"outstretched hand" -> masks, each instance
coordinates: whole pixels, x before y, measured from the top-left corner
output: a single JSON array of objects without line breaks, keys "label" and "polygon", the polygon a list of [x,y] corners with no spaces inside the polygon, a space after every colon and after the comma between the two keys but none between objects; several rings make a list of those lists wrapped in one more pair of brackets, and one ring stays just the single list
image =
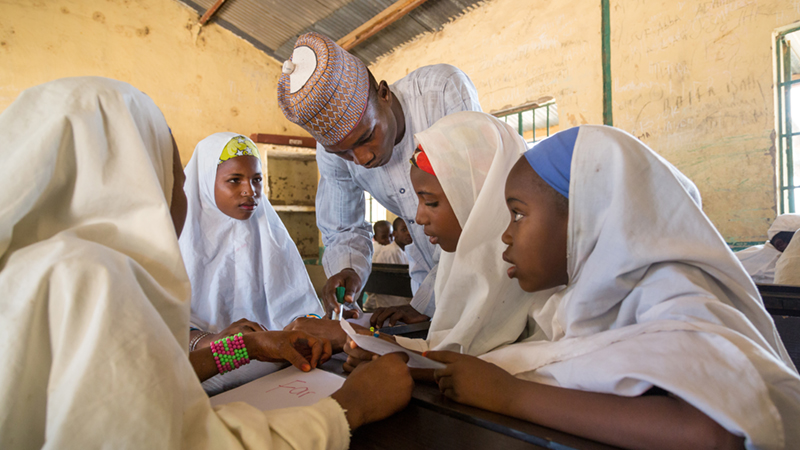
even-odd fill
[{"label": "outstretched hand", "polygon": [[247,336],[246,345],[251,357],[260,361],[273,362],[287,361],[302,371],[307,372],[329,360],[332,353],[330,340],[313,336],[300,331],[270,331],[251,334]]},{"label": "outstretched hand", "polygon": [[374,327],[382,327],[385,321],[389,320],[389,326],[393,326],[399,321],[409,324],[424,322],[430,320],[429,316],[422,314],[410,305],[400,305],[402,306],[382,307],[376,309],[370,319],[370,325]]},{"label": "outstretched hand", "polygon": [[501,413],[507,409],[512,400],[514,389],[519,380],[499,367],[475,357],[448,351],[431,351],[423,354],[428,358],[446,364],[446,368],[434,370],[434,377],[442,393],[449,398],[463,404]]},{"label": "outstretched hand", "polygon": [[[378,358],[378,355],[374,353],[361,348],[348,336],[343,349],[348,356],[348,358],[342,366],[345,372],[351,372],[361,364]],[[357,333],[363,335],[372,335],[372,332],[356,324],[351,324]],[[395,337],[385,334],[379,334],[380,338],[389,342],[396,343]]]}]

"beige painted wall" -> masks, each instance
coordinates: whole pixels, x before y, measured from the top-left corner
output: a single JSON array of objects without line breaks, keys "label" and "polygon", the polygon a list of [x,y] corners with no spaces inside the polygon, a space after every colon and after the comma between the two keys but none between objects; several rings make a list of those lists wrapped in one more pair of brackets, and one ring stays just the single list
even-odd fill
[{"label": "beige painted wall", "polygon": [[4,109],[26,88],[51,80],[67,76],[97,75],[127,81],[151,96],[163,112],[176,138],[185,165],[198,141],[214,132],[231,131],[244,133],[306,134],[285,119],[276,103],[276,85],[280,70],[279,63],[250,44],[213,23],[204,27],[198,36],[197,13],[174,0],[40,1],[6,0],[0,3],[0,112]]},{"label": "beige painted wall", "polygon": [[[775,172],[773,143],[770,136],[774,127],[773,84],[771,34],[774,29],[800,20],[800,2],[795,0],[660,0],[620,0],[611,2],[613,110],[615,126],[635,134],[692,178],[702,193],[707,214],[729,242],[765,240],[767,226],[775,217]],[[546,95],[554,96],[559,106],[562,128],[583,123],[602,123],[601,10],[599,0],[570,2],[490,0],[437,31],[421,37],[377,61],[371,68],[377,77],[393,81],[420,66],[440,62],[456,65],[469,75],[477,87],[485,112],[525,103]]]},{"label": "beige painted wall", "polygon": [[705,211],[729,241],[762,241],[766,239],[766,231],[776,214],[776,196],[775,147],[771,136],[775,125],[773,79],[772,32],[777,28],[800,20],[800,2],[783,0],[645,1],[612,1],[612,74],[615,125],[633,133],[672,162],[695,182],[703,195]]},{"label": "beige painted wall", "polygon": [[522,104],[549,95],[557,98],[563,125],[602,122],[602,82],[600,20],[599,1],[579,0],[568,2],[557,2],[546,0],[491,0],[444,27],[442,31],[423,36],[380,59],[370,67],[378,80],[395,81],[418,67],[442,62],[455,65],[467,73],[477,87],[483,109],[488,112]]}]

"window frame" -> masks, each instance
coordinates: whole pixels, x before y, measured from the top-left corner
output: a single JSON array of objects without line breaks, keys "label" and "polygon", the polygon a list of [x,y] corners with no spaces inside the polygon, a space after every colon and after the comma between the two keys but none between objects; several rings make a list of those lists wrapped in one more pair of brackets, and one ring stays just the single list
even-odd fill
[{"label": "window frame", "polygon": [[793,131],[791,108],[792,107],[791,94],[792,89],[800,82],[800,77],[792,81],[791,58],[791,45],[787,43],[786,36],[800,30],[800,24],[796,23],[774,31],[774,54],[776,121],[775,125],[777,154],[777,169],[776,167],[778,207],[780,214],[795,212],[795,190],[800,189],[800,184],[795,181],[794,170],[793,138],[800,135],[800,130]]},{"label": "window frame", "polygon": [[[551,123],[552,113],[551,115],[552,107],[557,106],[555,99],[551,97],[545,101],[529,103],[516,107],[494,112],[491,114],[513,127],[513,123],[508,122],[508,117],[516,116],[517,126],[516,128],[519,135],[525,139],[523,125],[524,127],[523,114],[530,112],[532,119],[532,140],[525,142],[532,145],[551,135],[551,126],[557,126],[561,123]],[[546,108],[545,127],[546,131],[545,135],[537,139],[536,132],[536,111]],[[554,116],[558,120],[558,110],[556,110]]]}]

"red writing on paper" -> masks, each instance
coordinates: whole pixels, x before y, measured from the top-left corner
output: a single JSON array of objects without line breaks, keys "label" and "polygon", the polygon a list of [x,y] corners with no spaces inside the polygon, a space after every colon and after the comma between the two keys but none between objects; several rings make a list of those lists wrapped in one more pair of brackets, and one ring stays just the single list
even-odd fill
[{"label": "red writing on paper", "polygon": [[270,392],[281,388],[288,389],[288,394],[295,395],[299,398],[308,395],[316,393],[310,390],[307,386],[303,386],[307,383],[301,380],[294,380],[294,381],[280,385],[264,392]]}]

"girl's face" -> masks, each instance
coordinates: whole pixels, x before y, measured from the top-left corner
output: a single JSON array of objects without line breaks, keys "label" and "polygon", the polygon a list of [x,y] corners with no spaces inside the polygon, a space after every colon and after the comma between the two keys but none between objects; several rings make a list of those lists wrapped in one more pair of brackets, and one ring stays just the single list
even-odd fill
[{"label": "girl's face", "polygon": [[439,244],[442,250],[448,252],[455,252],[462,229],[439,182],[436,177],[416,167],[411,167],[411,181],[419,200],[415,221],[419,224],[424,226],[424,233],[429,237],[432,244]]},{"label": "girl's face", "polygon": [[518,279],[521,288],[528,293],[568,284],[567,265],[567,236],[568,212],[559,203],[558,193],[546,184],[522,157],[509,174],[505,190],[507,206],[511,214],[511,221],[501,239],[508,247],[502,258],[513,266],[508,269],[508,277]]},{"label": "girl's face", "polygon": [[246,220],[250,218],[256,210],[262,190],[262,177],[260,160],[253,156],[238,156],[225,161],[217,167],[215,186],[215,199],[217,207],[225,214],[235,219]]}]

